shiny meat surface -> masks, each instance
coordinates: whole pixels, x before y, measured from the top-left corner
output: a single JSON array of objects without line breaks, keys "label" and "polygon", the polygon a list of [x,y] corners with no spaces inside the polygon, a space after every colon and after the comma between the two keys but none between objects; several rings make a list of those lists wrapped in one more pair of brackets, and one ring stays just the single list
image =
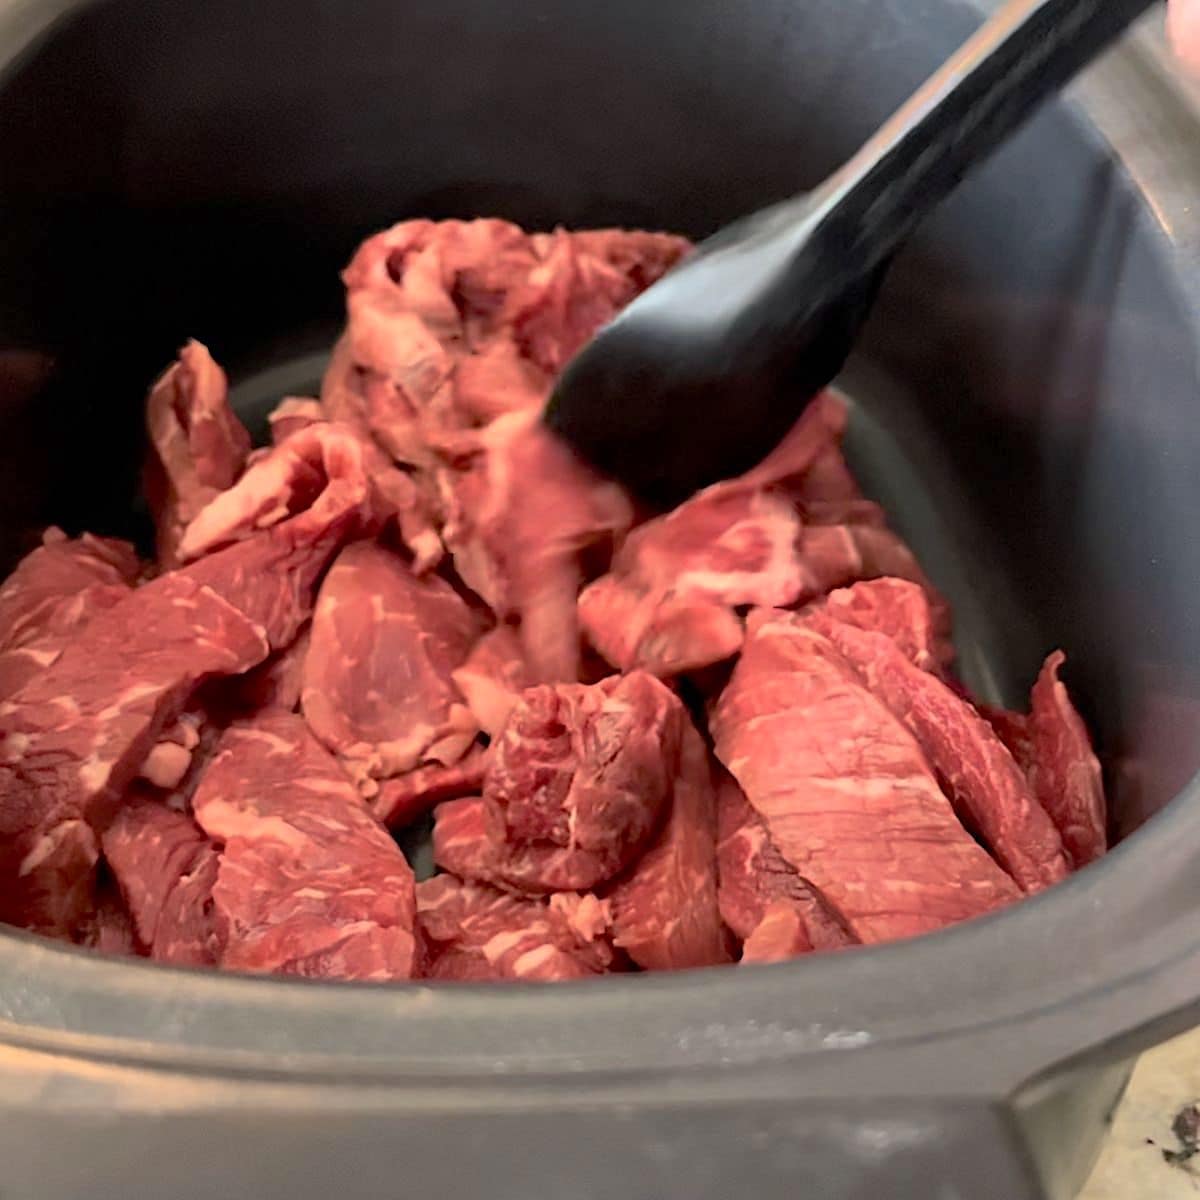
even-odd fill
[{"label": "shiny meat surface", "polygon": [[625,950],[636,964],[647,970],[681,969],[721,964],[731,959],[729,943],[718,908],[716,862],[717,812],[707,749],[689,722],[684,725],[669,814],[654,841],[610,894],[615,945]]},{"label": "shiny meat surface", "polygon": [[[722,770],[718,776],[717,795],[718,837],[717,848],[719,909],[724,922],[737,938],[745,942],[755,939],[759,954],[785,958],[813,950],[836,950],[859,941],[828,902],[776,848],[763,819],[746,798],[736,780]],[[768,949],[773,944],[788,950],[780,955]],[[759,932],[771,911],[774,915],[769,927]],[[784,908],[793,915],[786,919],[781,915]]]},{"label": "shiny meat surface", "polygon": [[677,697],[651,676],[638,672],[589,685],[545,685],[526,690],[493,748],[480,801],[460,801],[439,811],[434,840],[436,862],[456,875],[532,894],[592,888],[614,877],[645,848],[669,807],[686,715]]},{"label": "shiny meat surface", "polygon": [[143,792],[129,797],[103,835],[102,848],[132,918],[137,940],[150,958],[178,965],[213,965],[219,958],[219,943],[213,917],[212,892],[218,869],[218,851],[190,816]]},{"label": "shiny meat surface", "polygon": [[96,828],[103,828],[160,734],[178,715],[196,685],[207,677],[240,674],[261,661],[268,650],[260,628],[211,590],[182,575],[168,574],[133,592],[119,604],[92,619],[49,668],[0,705],[0,918],[48,932],[69,933],[88,909],[98,850]]},{"label": "shiny meat surface", "polygon": [[913,735],[856,678],[853,668],[828,640],[791,615],[762,609],[751,617],[746,647],[711,719],[717,753],[762,817],[779,852],[824,894],[863,942],[904,938],[987,912],[1018,898],[1017,887],[960,825]]},{"label": "shiny meat surface", "polygon": [[189,523],[208,503],[234,483],[243,469],[250,450],[250,436],[229,406],[226,375],[203,344],[193,340],[184,345],[177,360],[153,386],[146,405],[146,423],[151,449],[146,466],[146,493],[156,522],[158,558],[167,566],[176,565],[180,538]]},{"label": "shiny meat surface", "polygon": [[871,691],[914,736],[965,823],[980,836],[1000,864],[1026,892],[1035,892],[1066,877],[1068,870],[1060,836],[1045,808],[1035,797],[1018,764],[985,719],[941,681],[915,665],[899,644],[885,633],[841,622],[826,607],[819,607],[807,616],[807,624],[828,638]]},{"label": "shiny meat surface", "polygon": [[561,891],[548,899],[518,898],[482,884],[464,882],[447,873],[417,884],[417,918],[429,955],[426,976],[433,979],[472,981],[503,979],[546,981],[584,978],[611,970],[616,958],[608,933],[610,918],[607,904],[591,896]]},{"label": "shiny meat surface", "polygon": [[233,969],[365,980],[404,979],[413,975],[417,964],[413,875],[401,852],[363,803],[347,776],[296,714],[274,713],[232,726],[224,735],[192,801],[197,823],[222,850],[212,896],[223,966]]},{"label": "shiny meat surface", "polygon": [[304,663],[301,706],[310,728],[329,749],[335,752],[366,795],[375,794],[379,781],[426,763],[455,764],[475,739],[478,727],[450,678],[480,633],[480,618],[448,583],[435,576],[418,578],[400,556],[376,543],[360,542],[341,550],[321,586]]},{"label": "shiny meat surface", "polygon": [[1079,868],[1103,854],[1107,848],[1105,808],[1101,771],[1084,724],[1058,674],[1066,658],[1062,651],[1049,655],[1032,690],[1029,727],[1033,756],[1031,774],[1035,793],[1062,834],[1062,838],[1073,865]]}]

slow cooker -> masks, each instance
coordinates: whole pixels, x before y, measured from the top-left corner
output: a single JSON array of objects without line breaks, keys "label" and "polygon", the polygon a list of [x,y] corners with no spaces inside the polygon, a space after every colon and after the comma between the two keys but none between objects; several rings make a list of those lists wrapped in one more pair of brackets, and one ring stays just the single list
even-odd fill
[{"label": "slow cooker", "polygon": [[[955,603],[969,682],[995,700],[1018,700],[1046,650],[1061,644],[1106,763],[1117,849],[1061,886],[1001,914],[911,942],[784,964],[544,987],[354,986],[223,976],[101,958],[12,931],[0,936],[0,1187],[4,1198],[371,1198],[408,1192],[501,1200],[697,1200],[734,1196],[1031,1200],[1072,1195],[1086,1173],[1136,1051],[1200,1020],[1200,537],[1188,531],[1200,507],[1200,148],[1195,111],[1163,65],[1154,29],[1143,29],[1089,73],[942,208],[898,260],[843,385],[855,402],[853,460]],[[406,216],[502,215],[531,227],[628,224],[697,235],[823,178],[981,19],[966,0],[607,0],[346,0],[0,0],[0,565],[7,569],[46,523],[134,536],[144,386],[189,335],[205,340],[231,369],[245,413],[313,382],[342,314],[337,272],[362,235]]]}]

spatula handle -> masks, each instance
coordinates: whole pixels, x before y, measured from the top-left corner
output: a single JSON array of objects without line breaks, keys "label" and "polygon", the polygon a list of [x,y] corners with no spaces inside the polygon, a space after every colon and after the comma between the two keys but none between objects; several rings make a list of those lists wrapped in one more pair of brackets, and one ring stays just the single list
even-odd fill
[{"label": "spatula handle", "polygon": [[845,222],[853,243],[845,247],[855,270],[868,270],[887,259],[921,219],[949,193],[973,164],[985,158],[1047,98],[1114,41],[1154,0],[1009,0],[933,75],[825,185],[823,199]]}]

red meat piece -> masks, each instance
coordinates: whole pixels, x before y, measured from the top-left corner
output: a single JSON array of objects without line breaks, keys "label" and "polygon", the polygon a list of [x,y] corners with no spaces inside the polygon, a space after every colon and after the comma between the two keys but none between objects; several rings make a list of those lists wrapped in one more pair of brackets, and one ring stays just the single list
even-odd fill
[{"label": "red meat piece", "polygon": [[312,613],[314,588],[324,568],[343,542],[373,529],[374,517],[361,440],[351,433],[327,423],[304,429],[250,467],[234,487],[218,496],[186,530],[178,551],[184,559],[197,558],[179,572],[213,589],[264,629],[273,651],[289,645]]},{"label": "red meat piece", "polygon": [[869,689],[913,734],[963,819],[978,833],[1001,864],[1025,892],[1035,892],[1063,879],[1068,872],[1060,836],[1041,804],[1035,798],[1019,766],[986,721],[936,677],[914,665],[902,649],[884,633],[855,627],[831,618],[828,610],[820,606],[806,616],[806,622],[826,637],[853,667]]},{"label": "red meat piece", "polygon": [[914,665],[924,670],[936,672],[944,657],[935,627],[935,619],[926,590],[913,582],[892,577],[863,581],[829,593],[817,607],[830,618],[847,625],[887,635]]},{"label": "red meat piece", "polygon": [[374,794],[378,781],[430,761],[452,766],[473,742],[478,728],[450,678],[479,634],[478,617],[451,586],[438,577],[417,578],[397,555],[371,542],[359,542],[342,550],[322,585],[313,619],[310,645],[304,664],[301,703],[308,724],[326,746],[340,755],[344,765],[366,794]]},{"label": "red meat piece", "polygon": [[244,467],[251,445],[249,435],[229,405],[226,375],[201,343],[191,340],[181,351],[178,359],[155,384],[147,400],[146,421],[151,448],[146,471],[146,492],[155,518],[159,561],[168,568],[176,564],[178,544],[185,528],[210,501],[233,484]]},{"label": "red meat piece", "polygon": [[551,376],[556,376],[595,331],[614,317],[638,292],[631,278],[604,259],[582,251],[574,236],[560,229],[549,236],[543,256],[508,300],[507,311],[517,343],[524,355]]},{"label": "red meat piece", "polygon": [[885,577],[906,579],[918,584],[927,592],[934,613],[935,627],[940,634],[949,628],[949,608],[923,571],[911,551],[895,533],[887,529],[865,524],[807,524],[802,534],[798,547],[805,572],[805,581],[798,599],[804,601],[859,581]]},{"label": "red meat piece", "polygon": [[[456,466],[440,470],[447,542],[462,578],[502,616],[522,619],[522,644],[533,680],[553,682],[578,679],[578,640],[574,603],[582,578],[576,558],[581,548],[614,537],[631,523],[628,503],[613,485],[600,483],[540,426],[538,420],[554,371],[593,330],[684,253],[688,243],[673,237],[608,230],[579,238],[561,231],[532,237],[503,221],[443,222],[414,221],[395,226],[364,243],[345,273],[349,323],[322,390],[322,403],[331,416],[358,421],[396,459],[426,472],[451,445]],[[488,429],[465,447],[453,438],[481,424]]]},{"label": "red meat piece", "polygon": [[588,889],[607,880],[629,865],[652,837],[671,797],[685,715],[677,696],[647,674],[638,672],[588,685],[539,686],[526,691],[493,749],[481,799],[453,801],[438,808],[434,837],[435,859],[441,866],[459,876],[525,892]]},{"label": "red meat piece", "polygon": [[[502,220],[486,219],[468,222],[415,220],[400,223],[368,239],[359,248],[342,277],[346,286],[350,332],[364,308],[378,309],[377,324],[386,327],[388,318],[398,314],[414,314],[436,338],[474,348],[507,329],[506,297],[525,281],[539,260],[532,239],[518,227]],[[386,375],[389,355],[397,353],[386,345],[366,348],[357,361]]]},{"label": "red meat piece", "polygon": [[[684,237],[658,232],[612,228],[577,231],[570,235],[578,253],[601,259],[625,275],[639,292],[655,283],[691,251],[691,245]],[[545,254],[544,245],[549,239],[544,235],[534,235],[532,240],[540,253]]]},{"label": "red meat piece", "polygon": [[1020,896],[1016,886],[959,824],[910,732],[859,683],[852,668],[833,646],[794,615],[761,610],[751,615],[744,652],[714,711],[711,723],[718,755],[767,824],[771,839],[783,855],[832,902],[861,941],[869,942],[906,937],[987,912]]},{"label": "red meat piece", "polygon": [[[742,625],[734,610],[746,605],[785,607],[823,594],[833,587],[883,573],[908,575],[937,596],[902,541],[882,526],[882,510],[861,496],[843,461],[838,443],[845,426],[845,407],[837,397],[827,392],[811,404],[786,438],[763,462],[743,476],[705,489],[670,513],[637,527],[625,540],[609,573],[585,589],[578,600],[581,623],[592,644],[615,666],[627,670],[637,666],[663,677],[704,668],[736,654],[742,643]],[[947,610],[938,597],[938,628],[945,624]]]},{"label": "red meat piece", "polygon": [[793,507],[784,497],[766,491],[744,490],[734,485],[716,484],[663,517],[640,526],[629,535],[614,562],[614,573],[628,575],[650,588],[717,600],[730,605],[785,605],[793,600],[802,585],[794,559],[795,542],[800,532],[800,521]]},{"label": "red meat piece", "polygon": [[610,574],[594,582],[580,594],[578,609],[581,623],[590,641],[607,662],[624,669],[642,668],[663,679],[698,670],[733,657],[743,644],[742,620],[724,603],[695,596],[676,596],[669,590],[643,591]]},{"label": "red meat piece", "polygon": [[350,361],[365,374],[360,384],[366,401],[364,410],[370,430],[396,459],[419,466],[427,461],[429,440],[440,431],[462,428],[468,423],[456,404],[455,361],[486,336],[499,331],[498,317],[505,293],[526,277],[536,261],[524,232],[502,221],[432,223],[404,222],[365,241],[343,275],[347,290],[346,348]]},{"label": "red meat piece", "polygon": [[[717,789],[718,835],[717,849],[719,910],[725,923],[744,942],[755,940],[758,960],[775,959],[813,950],[836,950],[859,941],[828,902],[781,854],[772,842],[767,827],[732,777],[721,771]],[[795,915],[794,921],[783,918],[778,911],[784,907]],[[775,915],[766,929],[762,928],[772,910]]]},{"label": "red meat piece", "polygon": [[53,526],[45,531],[41,545],[25,557],[0,587],[0,651],[18,648],[51,633],[73,634],[84,623],[81,616],[98,596],[123,598],[137,578],[141,566],[130,543],[87,535],[71,540],[59,529]]},{"label": "red meat piece", "polygon": [[416,965],[414,875],[400,850],[365,806],[337,763],[295,714],[274,712],[227,729],[193,799],[196,821],[223,850],[213,895],[222,967],[332,978],[376,980],[409,978]]},{"label": "red meat piece", "polygon": [[323,536],[331,525],[351,514],[357,517],[371,516],[367,506],[368,485],[362,443],[353,433],[328,423],[306,426],[256,462],[237,483],[207,504],[187,528],[179,549],[182,560],[193,560],[219,549],[260,535],[269,529],[293,526],[310,538]]},{"label": "red meat piece", "polygon": [[1029,776],[1033,763],[1033,751],[1029,717],[1025,714],[981,704],[976,706],[979,713],[989,724],[1025,773]]},{"label": "red meat piece", "polygon": [[135,794],[127,799],[102,837],[103,852],[132,917],[138,940],[153,959],[178,965],[211,965],[217,961],[219,944],[213,921],[212,891],[217,875],[219,854],[190,816],[169,807],[158,798]]},{"label": "red meat piece", "polygon": [[718,908],[716,858],[716,803],[706,747],[690,723],[683,728],[678,769],[667,819],[655,840],[611,893],[614,944],[625,950],[634,962],[645,969],[683,969],[730,962],[729,946]]},{"label": "red meat piece", "polygon": [[349,340],[344,333],[334,345],[320,388],[320,405],[326,419],[345,426],[369,439],[371,436],[367,420],[364,376],[366,371],[355,363]]},{"label": "red meat piece", "polygon": [[799,595],[802,579],[795,549],[802,525],[792,503],[768,492],[732,490],[717,484],[673,511],[632,531],[617,556],[613,571],[584,590],[577,603],[583,630],[605,658],[623,671],[639,667],[663,677],[707,666],[731,656],[741,648],[742,627],[732,608],[744,604],[788,605]]},{"label": "red meat piece", "polygon": [[1082,867],[1106,851],[1106,812],[1100,764],[1094,754],[1086,728],[1058,674],[1066,657],[1058,650],[1048,657],[1032,690],[1029,726],[1033,764],[1030,771],[1035,793],[1061,833],[1063,842],[1074,868]]},{"label": "red meat piece", "polygon": [[[445,553],[438,530],[439,507],[434,476],[400,470],[374,438],[368,418],[367,373],[355,365],[347,339],[343,337],[336,346],[322,384],[321,408],[331,422],[354,433],[360,440],[372,492],[372,504],[382,523],[393,519],[404,542],[413,555],[415,569],[419,574],[437,565]],[[420,461],[431,467],[428,455],[422,451]]]},{"label": "red meat piece", "polygon": [[502,618],[519,618],[522,653],[531,679],[536,682],[571,682],[578,679],[581,663],[576,599],[584,578],[580,554],[591,545],[614,542],[632,523],[632,506],[618,485],[603,481],[544,427],[537,412],[500,417],[477,436],[467,469],[444,474],[450,516],[442,534],[463,580]]},{"label": "red meat piece", "polygon": [[0,701],[14,695],[58,660],[67,644],[84,628],[93,617],[115,606],[130,594],[130,589],[122,585],[107,585],[99,584],[84,589],[55,609],[43,632],[15,647],[0,651]]},{"label": "red meat piece", "polygon": [[478,795],[482,788],[488,757],[487,749],[477,744],[471,748],[461,760],[452,766],[440,765],[421,767],[382,782],[372,802],[372,808],[378,819],[392,829],[401,829],[411,824],[442,802],[467,796]]},{"label": "red meat piece", "polygon": [[198,684],[207,677],[240,673],[262,660],[268,650],[260,628],[211,590],[180,574],[169,574],[137,590],[119,604],[93,618],[50,667],[0,706],[0,919],[55,934],[69,934],[88,907],[97,847],[93,826],[103,829],[115,803],[135,776],[162,731],[175,719]]},{"label": "red meat piece", "polygon": [[522,692],[529,682],[518,638],[511,628],[501,625],[483,635],[471,650],[464,663],[452,673],[452,679],[464,698],[480,728],[492,739],[499,736]]},{"label": "red meat piece", "polygon": [[766,906],[762,919],[745,940],[740,961],[745,964],[783,961],[815,950],[803,913],[789,900],[774,900]]},{"label": "red meat piece", "polygon": [[612,571],[584,590],[578,601],[581,623],[590,640],[609,662],[626,671],[638,666],[662,677],[705,667],[736,654],[742,643],[742,626],[733,609],[743,605],[787,606],[802,596],[808,583],[808,571],[796,554],[802,527],[796,504],[807,470],[840,436],[845,424],[844,406],[828,392],[812,403],[782,442],[763,462],[740,478],[710,486],[664,516],[641,525],[628,536],[614,560]]},{"label": "red meat piece", "polygon": [[1106,809],[1101,771],[1085,727],[1058,675],[1066,656],[1059,650],[1048,656],[1035,685],[1032,698],[1032,716],[983,705],[979,710],[1026,774],[1033,792],[1060,832],[1067,856],[1075,869],[1103,854],[1106,848]]},{"label": "red meat piece", "polygon": [[450,875],[441,875],[416,885],[418,918],[429,956],[426,977],[447,980],[481,980],[510,979],[547,981],[590,977],[611,970],[614,960],[613,947],[606,937],[609,918],[606,903],[590,895],[559,893],[546,900],[518,898],[484,885],[461,881]]},{"label": "red meat piece", "polygon": [[484,425],[501,416],[515,412],[541,410],[550,392],[551,378],[536,364],[525,357],[515,341],[499,338],[480,348],[477,353],[463,357],[458,361],[455,373],[455,404],[465,420],[474,425]]},{"label": "red meat piece", "polygon": [[498,861],[504,847],[493,844],[498,838],[482,796],[473,795],[441,802],[436,809],[433,837],[434,859],[440,868],[475,882],[487,881],[500,886]]},{"label": "red meat piece", "polygon": [[[348,329],[359,365],[406,384],[413,376],[409,317],[415,317],[430,335],[444,344],[476,351],[514,332],[526,358],[552,372],[624,303],[664,274],[690,247],[684,239],[669,235],[612,229],[576,234],[563,231],[531,236],[508,222],[493,219],[468,222],[407,221],[364,241],[343,276],[347,289]],[[418,409],[429,394],[410,384],[403,389]]]}]

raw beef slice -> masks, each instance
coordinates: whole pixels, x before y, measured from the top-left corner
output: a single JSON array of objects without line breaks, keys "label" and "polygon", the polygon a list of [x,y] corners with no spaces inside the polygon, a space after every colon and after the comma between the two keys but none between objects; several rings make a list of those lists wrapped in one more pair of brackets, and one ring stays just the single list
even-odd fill
[{"label": "raw beef slice", "polygon": [[69,641],[83,629],[93,616],[110,608],[127,597],[141,567],[131,544],[84,535],[77,539],[68,539],[62,531],[53,527],[44,533],[42,545],[25,557],[0,589],[0,701],[12,695],[56,661]]},{"label": "raw beef slice", "polygon": [[211,965],[217,960],[218,942],[213,920],[212,891],[217,876],[218,856],[215,848],[189,815],[170,808],[159,798],[135,793],[128,797],[102,836],[102,849],[133,920],[138,942],[153,959],[178,965]]},{"label": "raw beef slice", "polygon": [[313,619],[311,639],[303,669],[302,708],[310,727],[327,747],[338,754],[365,794],[374,795],[377,781],[426,763],[455,764],[471,744],[479,730],[450,675],[462,663],[480,630],[478,617],[450,585],[438,577],[417,578],[399,556],[374,543],[358,542],[341,551],[321,587]]},{"label": "raw beef slice", "polygon": [[935,589],[910,550],[896,534],[887,529],[868,524],[844,523],[823,525],[810,522],[806,525],[800,541],[800,554],[806,570],[806,580],[800,599],[810,599],[858,581],[887,577],[907,579],[920,585],[930,597],[938,633],[943,636],[949,629],[949,609],[946,602]]},{"label": "raw beef slice", "polygon": [[1031,696],[1031,715],[983,705],[978,709],[1024,771],[1037,798],[1061,833],[1065,850],[1073,868],[1079,868],[1103,854],[1107,845],[1106,809],[1100,765],[1091,746],[1089,735],[1058,674],[1066,657],[1057,650],[1048,657],[1038,677]]},{"label": "raw beef slice", "polygon": [[574,235],[562,229],[534,240],[540,259],[523,283],[509,295],[506,311],[516,341],[524,356],[553,378],[599,327],[609,322],[638,292],[629,276],[601,257],[581,249]]},{"label": "raw beef slice", "polygon": [[718,757],[741,785],[782,855],[832,903],[854,934],[866,943],[910,936],[990,911],[1020,896],[1017,886],[963,830],[910,732],[860,684],[851,666],[828,641],[791,614],[760,610],[751,615],[745,649],[713,713],[712,728]]},{"label": "raw beef slice", "polygon": [[1106,816],[1101,771],[1084,724],[1058,675],[1066,656],[1059,650],[1048,657],[1032,690],[1029,726],[1033,759],[1031,774],[1035,793],[1062,834],[1063,842],[1074,866],[1081,867],[1103,854],[1106,848]]},{"label": "raw beef slice", "polygon": [[98,590],[111,591],[121,599],[135,582],[141,566],[130,543],[87,535],[71,540],[63,531],[53,526],[45,531],[40,546],[24,557],[0,588],[0,650],[15,649],[63,626],[66,633],[74,632],[78,624],[73,615]]},{"label": "raw beef slice", "polygon": [[452,679],[464,697],[479,727],[492,739],[499,736],[522,692],[529,682],[517,636],[509,627],[501,625],[483,635],[472,649],[463,664],[452,673]]},{"label": "raw beef slice", "polygon": [[683,728],[678,765],[668,817],[654,842],[611,892],[614,940],[641,968],[658,970],[692,968],[729,962],[730,950],[718,907],[716,849],[716,806],[707,748],[689,721]]},{"label": "raw beef slice", "polygon": [[674,236],[619,230],[531,235],[507,222],[491,219],[468,222],[415,220],[401,223],[363,242],[344,274],[347,293],[346,357],[358,371],[384,386],[370,414],[374,434],[401,459],[420,462],[425,441],[440,430],[485,423],[504,413],[542,408],[552,376],[573,352],[638,292],[657,279],[688,250],[688,242]]},{"label": "raw beef slice", "polygon": [[351,433],[325,423],[302,430],[248,469],[236,485],[211,502],[188,527],[178,549],[182,559],[193,560],[179,572],[213,589],[264,629],[272,650],[279,651],[293,641],[312,612],[315,586],[326,565],[344,542],[372,531],[375,519],[361,441]]},{"label": "raw beef slice", "polygon": [[686,715],[676,695],[643,671],[589,685],[540,686],[526,690],[493,748],[481,798],[452,801],[438,807],[434,838],[435,858],[440,866],[461,877],[527,893],[589,889],[611,878],[632,862],[653,835],[669,804]]},{"label": "raw beef slice", "polygon": [[609,573],[584,590],[579,599],[580,621],[590,640],[607,660],[624,671],[638,666],[662,677],[706,667],[734,655],[742,643],[742,626],[733,609],[743,605],[788,606],[800,598],[810,586],[809,571],[798,553],[803,522],[794,495],[811,464],[840,437],[845,421],[844,406],[828,392],[812,403],[774,452],[744,476],[708,487],[669,513],[639,526],[625,539]]},{"label": "raw beef slice", "polygon": [[813,949],[807,926],[802,914],[787,900],[771,901],[765,910],[763,918],[744,943],[740,961],[744,964],[784,961],[808,952]]},{"label": "raw beef slice", "polygon": [[743,604],[787,605],[798,596],[802,583],[795,549],[802,525],[794,508],[786,499],[763,492],[730,491],[717,484],[665,516],[637,527],[627,538],[614,563],[613,571],[582,591],[578,603],[582,629],[605,658],[624,671],[639,667],[663,678],[713,664],[736,654],[742,643],[742,625],[732,609]]},{"label": "raw beef slice", "polygon": [[179,539],[188,524],[220,492],[230,487],[240,474],[250,450],[250,436],[229,406],[226,375],[201,343],[191,340],[181,351],[178,359],[153,386],[147,402],[146,420],[151,450],[146,473],[146,490],[157,528],[158,558],[165,567],[175,566]]},{"label": "raw beef slice", "polygon": [[617,485],[600,478],[543,426],[537,411],[498,418],[469,442],[465,468],[442,473],[449,515],[443,534],[461,577],[502,619],[518,620],[523,659],[532,682],[575,682],[580,673],[580,635],[576,608],[579,589],[584,581],[581,553],[590,546],[615,542],[633,522],[632,504]]},{"label": "raw beef slice", "polygon": [[887,634],[853,626],[833,618],[829,610],[820,605],[805,618],[807,623],[826,637],[858,672],[867,687],[913,734],[963,819],[978,833],[1001,864],[1025,892],[1035,892],[1063,879],[1068,872],[1058,831],[1031,790],[1019,766],[988,723],[939,679],[914,665],[909,656]]},{"label": "raw beef slice", "polygon": [[[610,572],[583,590],[578,603],[581,625],[592,643],[608,661],[624,671],[638,666],[662,677],[700,670],[735,655],[744,637],[737,611],[746,606],[787,607],[859,579],[892,573],[918,581],[937,602],[936,632],[944,634],[948,611],[901,540],[884,527],[882,509],[862,497],[841,456],[840,443],[847,419],[843,401],[828,391],[816,399],[770,456],[743,476],[708,487],[669,513],[639,526],[624,540]],[[940,640],[934,644],[940,658],[946,647]]]},{"label": "raw beef slice", "polygon": [[[744,944],[742,961],[773,961],[813,950],[833,950],[859,941],[847,928],[843,919],[772,843],[767,827],[732,777],[720,771],[717,790],[718,828],[717,856],[719,909],[724,922]],[[785,908],[792,916],[783,916]]]},{"label": "raw beef slice", "polygon": [[607,972],[614,963],[613,947],[606,936],[610,919],[607,904],[590,895],[558,893],[546,900],[513,897],[485,885],[463,882],[445,873],[416,885],[418,919],[430,959],[424,975],[433,979],[472,981],[507,979],[547,981],[583,978]]},{"label": "raw beef slice", "polygon": [[411,221],[395,226],[364,242],[346,271],[348,325],[322,389],[322,405],[332,416],[357,421],[398,461],[413,466],[417,476],[437,475],[445,520],[443,535],[461,577],[504,619],[519,625],[523,656],[532,682],[570,682],[581,678],[576,596],[585,578],[579,554],[592,545],[616,540],[632,521],[630,505],[619,489],[594,475],[540,425],[539,416],[555,372],[592,332],[686,252],[688,243],[672,236],[613,230],[531,236],[501,220],[466,222]]},{"label": "raw beef slice", "polygon": [[[406,545],[414,556],[414,570],[422,574],[440,562],[444,552],[437,524],[436,482],[431,475],[424,477],[398,467],[373,437],[367,417],[366,374],[354,365],[344,336],[336,346],[322,384],[321,411],[339,430],[353,433],[359,440],[371,486],[373,506],[382,522],[394,520]],[[281,430],[290,427],[295,433],[309,424],[292,413],[284,417]]]},{"label": "raw beef slice", "polygon": [[102,829],[163,730],[176,718],[196,686],[207,677],[241,673],[263,659],[268,649],[260,628],[208,588],[180,574],[168,574],[130,594],[124,601],[94,618],[51,666],[0,706],[0,919],[53,934],[67,935],[88,907],[97,847],[94,827]]},{"label": "raw beef slice", "polygon": [[400,850],[363,804],[351,781],[296,714],[276,712],[228,728],[192,799],[197,822],[222,850],[213,896],[217,932],[222,945],[220,965],[232,969],[362,980],[411,978],[416,967],[414,875]]},{"label": "raw beef slice", "polygon": [[921,586],[906,579],[883,577],[861,582],[830,592],[818,606],[828,617],[847,625],[887,635],[916,667],[935,673],[946,657],[939,643],[935,614],[932,610],[928,594]]}]

